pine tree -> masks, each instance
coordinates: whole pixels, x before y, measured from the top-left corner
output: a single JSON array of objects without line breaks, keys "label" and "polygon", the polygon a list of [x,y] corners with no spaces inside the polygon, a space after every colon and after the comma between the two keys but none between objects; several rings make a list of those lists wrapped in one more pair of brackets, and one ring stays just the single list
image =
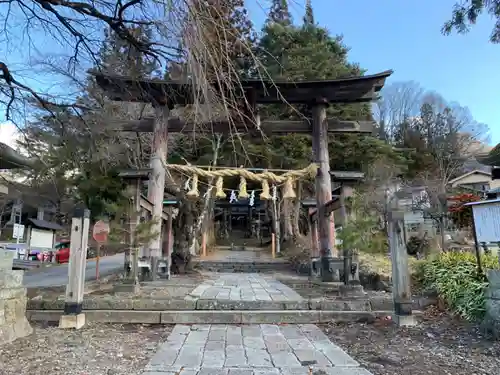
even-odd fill
[{"label": "pine tree", "polygon": [[287,26],[292,24],[292,17],[289,11],[288,4],[288,0],[273,0],[270,11],[268,15],[267,24],[274,23],[278,23],[282,25]]},{"label": "pine tree", "polygon": [[305,27],[314,26],[315,24],[313,11],[312,7],[311,0],[307,0],[306,3],[305,10],[305,14],[303,19],[304,25]]}]

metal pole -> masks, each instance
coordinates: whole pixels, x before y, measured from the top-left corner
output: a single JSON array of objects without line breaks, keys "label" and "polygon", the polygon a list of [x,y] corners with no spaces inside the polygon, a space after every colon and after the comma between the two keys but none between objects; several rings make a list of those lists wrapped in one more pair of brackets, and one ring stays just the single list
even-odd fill
[{"label": "metal pole", "polygon": [[479,275],[483,274],[483,271],[481,261],[479,245],[477,237],[477,233],[476,228],[474,217],[474,208],[472,205],[472,218],[473,236],[474,240],[476,257],[477,261],[477,270]]}]

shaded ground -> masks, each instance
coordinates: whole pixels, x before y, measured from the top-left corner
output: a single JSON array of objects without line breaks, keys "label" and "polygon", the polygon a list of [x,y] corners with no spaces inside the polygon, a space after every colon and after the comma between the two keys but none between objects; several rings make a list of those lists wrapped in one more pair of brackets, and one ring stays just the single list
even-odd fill
[{"label": "shaded ground", "polygon": [[133,375],[140,374],[142,369],[156,350],[158,344],[166,338],[171,330],[171,326],[126,325],[110,324],[90,324],[80,330],[62,330],[55,327],[47,327],[33,324],[34,333],[26,338],[18,339],[13,343],[0,346],[0,375],[7,375],[64,375]]},{"label": "shaded ground", "polygon": [[409,329],[398,328],[386,320],[380,320],[372,324],[355,323],[322,325],[320,326],[334,343],[340,346],[375,375],[448,375],[487,375],[500,374],[500,342],[490,341],[482,335],[478,327],[454,319],[446,314],[442,314],[434,310],[428,310],[417,327]]}]

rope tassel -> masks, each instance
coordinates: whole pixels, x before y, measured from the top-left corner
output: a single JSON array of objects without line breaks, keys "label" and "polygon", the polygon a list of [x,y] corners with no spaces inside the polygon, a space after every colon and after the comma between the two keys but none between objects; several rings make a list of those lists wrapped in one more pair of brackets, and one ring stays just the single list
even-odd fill
[{"label": "rope tassel", "polygon": [[223,190],[223,179],[222,177],[218,177],[216,181],[216,195],[215,193],[216,198],[220,198],[222,199],[226,198],[226,195],[224,191]]},{"label": "rope tassel", "polygon": [[249,197],[249,195],[247,191],[246,179],[244,177],[240,177],[238,199],[245,199]]},{"label": "rope tassel", "polygon": [[192,183],[191,190],[185,195],[190,199],[195,200],[199,198],[198,181],[198,175],[196,174],[194,174],[192,179]]},{"label": "rope tassel", "polygon": [[269,200],[271,199],[269,183],[268,184],[268,180],[264,179],[262,181],[262,191],[260,195],[260,199],[265,200]]},{"label": "rope tassel", "polygon": [[289,179],[288,177],[285,183],[283,197],[285,199],[291,199],[296,198],[296,195],[293,189],[293,181],[291,177]]}]

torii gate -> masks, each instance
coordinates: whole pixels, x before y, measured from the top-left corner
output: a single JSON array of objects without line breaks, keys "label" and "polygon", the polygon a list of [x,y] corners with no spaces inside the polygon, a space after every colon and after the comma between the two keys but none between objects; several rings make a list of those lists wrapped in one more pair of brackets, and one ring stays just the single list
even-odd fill
[{"label": "torii gate", "polygon": [[[334,272],[332,267],[333,257],[336,253],[332,214],[324,207],[333,199],[329,171],[328,133],[372,133],[375,121],[354,121],[328,120],[326,110],[329,104],[370,102],[375,100],[392,71],[386,71],[379,74],[331,80],[300,81],[298,82],[251,79],[243,80],[236,85],[243,103],[247,103],[245,110],[248,115],[248,121],[235,124],[225,121],[205,124],[216,133],[227,133],[231,131],[260,134],[259,130],[267,134],[312,133],[314,161],[318,166],[316,181],[316,196],[318,211],[318,231],[321,259],[321,275],[323,281],[334,281]],[[195,103],[196,90],[191,83],[150,79],[138,79],[92,72],[98,84],[111,100],[151,103],[156,111],[156,117],[135,121],[116,121],[116,128],[126,131],[143,132],[153,132],[154,154],[152,160],[153,177],[150,181],[149,197],[154,205],[154,217],[160,217],[162,210],[168,132],[194,131],[204,125],[193,123],[187,123],[180,119],[169,118],[170,109],[177,105],[186,105]],[[282,104],[284,103],[309,105],[312,109],[312,118],[301,121],[261,121],[257,108],[257,104]],[[160,235],[150,244],[152,269],[156,270],[157,260],[160,254]],[[161,227],[156,229],[161,233]]]}]

